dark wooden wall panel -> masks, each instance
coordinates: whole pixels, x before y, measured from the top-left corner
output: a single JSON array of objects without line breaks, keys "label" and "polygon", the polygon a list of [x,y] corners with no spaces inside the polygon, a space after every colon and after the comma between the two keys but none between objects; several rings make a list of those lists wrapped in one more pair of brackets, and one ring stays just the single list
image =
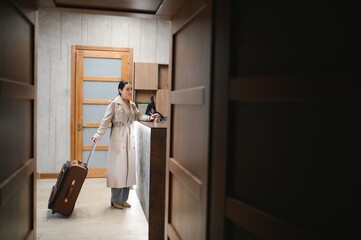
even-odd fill
[{"label": "dark wooden wall panel", "polygon": [[[230,195],[246,203],[289,222],[311,228],[316,224],[327,221],[324,217],[320,218],[328,205],[326,202],[332,202],[337,206],[343,206],[347,203],[346,196],[333,196],[332,192],[327,193],[327,197],[319,195],[321,189],[326,195],[325,188],[330,187],[338,192],[343,190],[338,188],[338,181],[346,184],[345,179],[332,178],[325,182],[321,179],[326,178],[323,174],[327,166],[347,155],[341,151],[345,150],[340,141],[343,136],[336,132],[334,126],[335,122],[346,124],[341,116],[335,115],[336,111],[332,105],[320,104],[305,104],[299,103],[295,104],[283,103],[261,104],[255,103],[253,104],[238,104],[233,107],[236,111],[236,118],[237,124],[233,130],[234,134],[232,140],[232,157],[233,161],[230,165],[229,181],[233,183],[230,187]],[[351,163],[350,159],[344,159],[343,164]],[[344,131],[353,131],[346,125]],[[320,205],[320,201],[326,203]]]},{"label": "dark wooden wall panel", "polygon": [[[225,191],[225,199],[213,192],[214,202],[225,202],[225,211],[217,210],[214,205],[210,216],[224,216],[223,234],[218,234],[218,239],[348,239],[361,236],[358,230],[360,211],[360,198],[356,195],[360,187],[357,138],[360,134],[358,110],[360,73],[358,63],[359,53],[355,5],[332,3],[328,1],[307,2],[303,1],[284,2],[280,1],[256,2],[230,0],[215,7],[216,16],[224,16],[228,13],[230,18],[216,18],[215,49],[215,87],[224,83],[229,86],[220,93],[218,88],[214,89],[215,102],[227,98],[227,117],[219,116],[221,103],[215,106],[212,133],[219,136],[222,130],[227,132],[226,140],[213,138],[213,144],[220,149],[213,148],[212,166],[217,166],[212,172],[212,188],[220,192]],[[214,228],[221,224],[218,219],[212,219]],[[218,182],[224,183],[223,187],[216,186]],[[218,35],[226,33],[227,37],[222,38]],[[228,31],[224,32],[223,24]]]},{"label": "dark wooden wall panel", "polygon": [[0,208],[0,235],[1,239],[25,239],[28,237],[33,236],[35,240],[35,236],[33,234],[34,224],[33,220],[34,216],[33,201],[29,201],[34,195],[33,175],[28,175],[20,185],[14,186],[16,189],[15,193],[12,193],[11,199],[2,204]]},{"label": "dark wooden wall panel", "polygon": [[8,1],[2,1],[1,3],[0,14],[2,18],[2,21],[0,25],[0,31],[2,35],[0,39],[0,45],[2,48],[2,53],[0,56],[0,76],[6,79],[33,85],[34,83],[33,71],[34,47],[34,25],[21,14],[20,11],[13,6],[6,3]]},{"label": "dark wooden wall panel", "polygon": [[199,0],[195,1],[188,1],[176,15],[173,22],[172,76],[170,91],[171,114],[170,123],[170,153],[168,164],[169,173],[168,196],[168,218],[167,234],[170,239],[206,239],[207,217],[208,165],[208,152],[210,88],[211,26],[210,16],[211,8],[207,1]]},{"label": "dark wooden wall panel", "polygon": [[[171,148],[173,152],[171,153],[180,163],[194,174],[200,178],[204,178],[206,173],[204,170],[205,164],[202,160],[207,154],[208,127],[207,122],[209,111],[207,107],[209,103],[209,84],[208,79],[210,78],[209,71],[210,65],[208,60],[210,57],[210,43],[204,40],[205,37],[210,37],[209,23],[205,19],[207,12],[203,11],[193,21],[188,24],[186,28],[180,30],[174,37],[174,44],[173,57],[174,65],[171,98],[173,97],[172,104],[174,104],[173,111],[173,140],[172,145],[177,147]],[[180,100],[175,99],[179,91],[183,91],[184,96],[179,96]],[[197,99],[190,96],[195,89],[200,90],[196,92]],[[194,102],[188,102],[193,99]]]},{"label": "dark wooden wall panel", "polygon": [[171,174],[170,175],[170,186],[171,190],[170,201],[170,214],[169,218],[171,225],[176,231],[180,238],[181,239],[203,239],[203,233],[202,228],[204,228],[203,209],[202,203],[194,196],[180,180],[180,179]]},{"label": "dark wooden wall panel", "polygon": [[2,113],[7,113],[2,115],[2,123],[0,127],[1,135],[1,159],[6,160],[6,164],[3,164],[0,170],[0,182],[5,180],[9,174],[13,172],[28,160],[33,158],[33,108],[33,101],[17,100],[0,100],[0,108]]},{"label": "dark wooden wall panel", "polygon": [[301,72],[308,72],[326,70],[334,71],[351,70],[356,66],[356,56],[355,48],[358,39],[354,30],[355,24],[355,11],[349,4],[340,4],[324,0],[315,2],[294,1],[285,3],[281,1],[256,2],[238,1],[232,0],[231,5],[231,40],[230,71],[231,77],[237,76]]},{"label": "dark wooden wall panel", "polygon": [[238,239],[247,240],[259,240],[261,239],[242,228],[241,228],[236,224],[231,221],[227,220],[226,223],[227,227],[226,229],[227,235],[227,239],[230,240],[240,240]]},{"label": "dark wooden wall panel", "polygon": [[28,19],[18,7],[9,1],[0,1],[0,31],[2,35],[0,39],[0,118],[0,130],[1,134],[0,143],[0,166],[0,239],[32,239],[36,237],[35,230],[35,166],[34,142],[35,110],[34,51],[34,37],[35,27],[33,21]]}]

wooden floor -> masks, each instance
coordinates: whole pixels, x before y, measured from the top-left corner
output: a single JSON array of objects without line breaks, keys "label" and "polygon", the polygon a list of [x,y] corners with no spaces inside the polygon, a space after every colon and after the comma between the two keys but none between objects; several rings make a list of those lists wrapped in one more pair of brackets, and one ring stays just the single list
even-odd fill
[{"label": "wooden floor", "polygon": [[110,189],[106,187],[106,180],[103,178],[87,178],[79,195],[73,214],[68,219],[57,214],[52,214],[51,210],[47,209],[48,200],[52,186],[55,184],[56,179],[37,179],[37,240],[71,240],[78,240],[82,239],[93,240],[109,240],[122,239],[127,240],[131,239],[142,240],[148,239],[148,224],[136,194],[135,190],[131,190],[128,202],[133,206],[131,208],[123,209],[116,209],[110,206]]}]

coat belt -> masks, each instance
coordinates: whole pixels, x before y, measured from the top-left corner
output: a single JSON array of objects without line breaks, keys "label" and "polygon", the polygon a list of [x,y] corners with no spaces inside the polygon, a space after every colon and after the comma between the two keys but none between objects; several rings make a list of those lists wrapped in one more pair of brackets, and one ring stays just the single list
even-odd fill
[{"label": "coat belt", "polygon": [[131,123],[129,124],[130,123],[117,122],[113,122],[112,125],[114,127],[125,127],[133,125]]}]

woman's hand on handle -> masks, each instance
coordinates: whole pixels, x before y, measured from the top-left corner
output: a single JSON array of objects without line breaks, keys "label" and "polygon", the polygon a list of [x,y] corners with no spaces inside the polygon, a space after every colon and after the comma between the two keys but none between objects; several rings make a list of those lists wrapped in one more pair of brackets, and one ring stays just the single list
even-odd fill
[{"label": "woman's hand on handle", "polygon": [[99,140],[94,137],[92,137],[92,140],[94,144],[97,144],[98,141]]}]

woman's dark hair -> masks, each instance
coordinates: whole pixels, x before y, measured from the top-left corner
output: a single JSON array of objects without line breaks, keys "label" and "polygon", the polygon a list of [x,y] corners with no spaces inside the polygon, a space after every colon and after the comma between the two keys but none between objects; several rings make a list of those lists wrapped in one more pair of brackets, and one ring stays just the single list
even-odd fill
[{"label": "woman's dark hair", "polygon": [[124,89],[125,85],[130,84],[132,83],[126,80],[123,80],[119,82],[118,87],[118,95],[122,95],[119,93],[119,89],[122,90]]}]

